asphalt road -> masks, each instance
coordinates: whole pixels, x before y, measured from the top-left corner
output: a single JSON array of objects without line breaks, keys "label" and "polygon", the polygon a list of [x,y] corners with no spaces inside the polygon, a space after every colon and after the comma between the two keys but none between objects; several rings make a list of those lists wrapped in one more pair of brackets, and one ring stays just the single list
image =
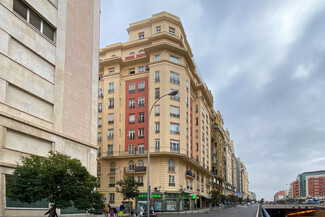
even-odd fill
[{"label": "asphalt road", "polygon": [[180,216],[187,217],[256,217],[257,209],[258,206],[257,205],[254,205],[250,206],[241,206],[225,209],[218,211],[210,213],[190,213],[182,214],[184,213],[176,214],[158,214],[158,217],[175,217],[173,216],[182,217]]}]

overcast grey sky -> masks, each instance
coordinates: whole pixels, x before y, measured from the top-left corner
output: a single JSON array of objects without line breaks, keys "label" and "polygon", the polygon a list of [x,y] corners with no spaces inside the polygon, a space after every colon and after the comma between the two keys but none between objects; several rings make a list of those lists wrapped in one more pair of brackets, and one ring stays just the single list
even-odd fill
[{"label": "overcast grey sky", "polygon": [[235,155],[243,160],[248,170],[250,184],[249,189],[257,193],[257,197],[271,200],[276,192],[288,188],[290,183],[295,180],[297,175],[302,172],[325,169],[325,27],[325,0],[274,0],[270,1],[250,0],[144,0],[101,0],[101,21],[100,48],[113,43],[129,41],[126,29],[130,23],[149,18],[155,13],[166,11],[180,17],[200,72],[214,96],[214,108],[221,111],[224,119],[225,127],[229,129],[235,145]]}]

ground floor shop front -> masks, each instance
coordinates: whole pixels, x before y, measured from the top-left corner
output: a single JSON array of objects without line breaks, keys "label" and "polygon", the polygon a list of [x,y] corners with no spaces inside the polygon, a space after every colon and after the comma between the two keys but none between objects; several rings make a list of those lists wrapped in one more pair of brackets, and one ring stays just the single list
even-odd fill
[{"label": "ground floor shop front", "polygon": [[[176,192],[166,192],[162,193],[158,192],[160,193],[155,193],[151,194],[150,205],[156,212],[173,212],[189,210],[194,210],[200,208],[207,208],[209,205],[206,197],[204,196],[196,195],[192,193]],[[146,211],[147,203],[147,193],[139,194],[139,195],[136,199],[136,207],[142,207]]]}]

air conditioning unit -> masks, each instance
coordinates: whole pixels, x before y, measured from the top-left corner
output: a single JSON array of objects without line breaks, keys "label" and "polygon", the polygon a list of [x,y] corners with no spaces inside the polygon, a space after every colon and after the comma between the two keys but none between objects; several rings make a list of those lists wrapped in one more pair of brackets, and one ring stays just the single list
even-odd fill
[{"label": "air conditioning unit", "polygon": [[147,72],[148,71],[149,71],[150,68],[148,64],[145,68]]},{"label": "air conditioning unit", "polygon": [[154,191],[160,191],[160,187],[162,186],[156,186],[158,187],[154,187]]}]

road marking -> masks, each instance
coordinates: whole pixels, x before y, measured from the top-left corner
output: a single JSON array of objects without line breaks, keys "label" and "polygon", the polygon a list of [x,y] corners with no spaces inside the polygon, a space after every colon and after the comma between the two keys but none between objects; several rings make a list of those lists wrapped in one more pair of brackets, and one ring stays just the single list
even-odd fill
[{"label": "road marking", "polygon": [[258,204],[257,209],[256,217],[258,217],[259,213],[259,206]]}]

